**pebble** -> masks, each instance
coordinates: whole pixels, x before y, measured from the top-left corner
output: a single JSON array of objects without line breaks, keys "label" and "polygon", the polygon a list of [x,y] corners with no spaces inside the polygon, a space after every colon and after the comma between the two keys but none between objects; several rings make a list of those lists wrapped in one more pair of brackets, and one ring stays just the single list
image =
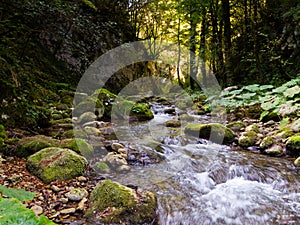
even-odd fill
[{"label": "pebble", "polygon": [[76,209],[74,208],[67,208],[69,209],[64,209],[60,211],[60,214],[71,214],[76,212]]},{"label": "pebble", "polygon": [[57,192],[61,191],[61,189],[55,185],[52,185],[51,188],[52,191]]},{"label": "pebble", "polygon": [[83,211],[85,207],[85,204],[88,200],[85,196],[78,204],[77,210]]},{"label": "pebble", "polygon": [[65,204],[68,202],[68,198],[61,198],[60,201]]},{"label": "pebble", "polygon": [[78,180],[78,181],[82,182],[86,182],[87,180],[87,178],[83,176],[81,176],[77,178]]},{"label": "pebble", "polygon": [[74,189],[65,194],[65,195],[69,200],[74,201],[79,201],[83,199],[84,197],[88,195],[88,193],[85,189],[77,188],[75,189]]},{"label": "pebble", "polygon": [[35,213],[35,215],[39,216],[40,215],[43,213],[43,208],[42,207],[37,205],[33,205],[30,209]]},{"label": "pebble", "polygon": [[112,142],[111,147],[114,151],[118,152],[119,148],[120,149],[125,147],[121,144],[119,143],[113,143]]}]

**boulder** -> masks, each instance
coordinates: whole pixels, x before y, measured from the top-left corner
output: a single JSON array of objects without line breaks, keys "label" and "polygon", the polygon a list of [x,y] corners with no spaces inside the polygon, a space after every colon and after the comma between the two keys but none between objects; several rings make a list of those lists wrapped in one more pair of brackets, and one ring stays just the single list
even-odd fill
[{"label": "boulder", "polygon": [[144,103],[137,103],[131,108],[130,115],[130,120],[142,121],[149,120],[153,119],[155,117],[150,109],[148,104]]},{"label": "boulder", "polygon": [[246,127],[244,123],[240,121],[233,121],[226,125],[226,127],[236,132],[236,131],[240,131],[241,129]]},{"label": "boulder", "polygon": [[238,144],[242,147],[247,147],[254,146],[256,144],[258,137],[256,132],[252,131],[246,131],[248,132],[243,132],[239,138],[238,140]]},{"label": "boulder", "polygon": [[59,142],[59,141],[50,137],[42,135],[37,135],[35,136],[22,138],[22,139],[18,141],[17,146],[15,150],[15,155],[19,157],[27,157],[37,152],[42,149],[49,147],[57,146]]},{"label": "boulder", "polygon": [[265,152],[267,155],[274,156],[281,155],[283,152],[283,148],[279,145],[272,145],[271,147],[265,150]]},{"label": "boulder", "polygon": [[88,196],[88,194],[87,190],[86,190],[82,188],[76,188],[66,193],[65,196],[71,201],[81,201],[83,198]]},{"label": "boulder", "polygon": [[167,121],[163,124],[167,127],[180,127],[181,126],[181,122],[178,120],[169,120]]},{"label": "boulder", "polygon": [[188,124],[185,128],[184,132],[189,135],[198,137],[211,140],[212,141],[218,143],[222,142],[226,144],[232,143],[235,139],[236,135],[231,129],[227,128],[223,125],[216,123],[212,123],[208,124]]},{"label": "boulder", "polygon": [[296,157],[300,156],[300,135],[295,135],[289,138],[288,139],[286,143],[286,153],[291,156],[296,156]]},{"label": "boulder", "polygon": [[58,146],[58,147],[70,149],[77,153],[82,155],[86,157],[90,157],[94,154],[94,150],[92,146],[85,140],[80,138],[69,138],[71,139],[67,139],[61,140],[61,141]]},{"label": "boulder", "polygon": [[157,203],[156,198],[154,194],[148,191],[137,192],[137,190],[132,189],[115,182],[108,180],[103,180],[98,183],[92,192],[90,198],[90,208],[86,211],[85,217],[98,220],[100,222],[110,224],[153,224],[157,217],[156,213]]},{"label": "boulder", "polygon": [[54,147],[48,147],[50,148],[45,148],[38,152],[30,156],[27,160],[27,164],[26,164],[28,171],[35,175],[39,178],[45,183],[49,183],[55,180],[66,180],[74,178],[83,175],[85,170],[86,170],[88,165],[88,161],[83,157],[73,151],[69,149],[65,149]]},{"label": "boulder", "polygon": [[93,112],[86,112],[82,114],[81,114],[77,121],[77,123],[81,124],[85,124],[85,123],[94,121],[98,118],[97,117]]},{"label": "boulder", "polygon": [[275,143],[275,140],[272,136],[268,136],[266,137],[261,141],[260,146],[261,149],[265,149],[271,146]]}]

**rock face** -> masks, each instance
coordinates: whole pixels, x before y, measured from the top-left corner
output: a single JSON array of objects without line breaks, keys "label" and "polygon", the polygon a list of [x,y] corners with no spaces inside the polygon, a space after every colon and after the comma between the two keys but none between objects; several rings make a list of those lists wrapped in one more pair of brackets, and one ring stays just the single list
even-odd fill
[{"label": "rock face", "polygon": [[27,167],[30,172],[38,177],[45,183],[49,183],[55,180],[64,180],[71,179],[75,177],[83,175],[84,172],[88,165],[88,161],[83,157],[71,150],[54,147],[50,147],[42,150],[30,156],[27,160]]},{"label": "rock face", "polygon": [[300,135],[296,135],[291,137],[290,137],[287,142],[286,145],[286,152],[288,155],[295,156],[300,156]]},{"label": "rock face", "polygon": [[101,222],[111,224],[115,223],[122,224],[152,224],[156,219],[156,211],[157,203],[155,195],[151,192],[145,191],[137,193],[137,191],[109,180],[105,180],[100,182],[99,182],[92,192],[90,199],[90,207],[87,211],[85,217],[89,218],[96,219]]},{"label": "rock face", "polygon": [[219,143],[223,141],[223,143],[232,143],[234,140],[236,136],[234,132],[230,129],[220,124],[216,123],[212,123],[208,124],[188,124],[185,128],[185,132],[186,134],[206,139],[210,139],[211,141]]}]

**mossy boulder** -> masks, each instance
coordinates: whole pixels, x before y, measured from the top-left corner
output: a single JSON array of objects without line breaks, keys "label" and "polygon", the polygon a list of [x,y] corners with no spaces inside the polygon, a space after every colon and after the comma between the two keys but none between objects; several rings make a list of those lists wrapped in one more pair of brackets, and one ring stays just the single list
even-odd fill
[{"label": "mossy boulder", "polygon": [[84,113],[89,112],[96,113],[94,114],[101,118],[105,110],[104,108],[105,108],[103,104],[99,99],[94,97],[90,97],[81,102],[78,103],[75,107],[73,113],[74,116],[78,117]]},{"label": "mossy boulder", "polygon": [[169,120],[167,121],[163,124],[167,127],[180,127],[181,126],[181,122],[178,120]]},{"label": "mossy boulder", "polygon": [[110,167],[104,162],[99,162],[98,164],[97,162],[94,166],[94,169],[99,172],[101,173],[105,173],[110,172]]},{"label": "mossy boulder", "polygon": [[244,123],[240,121],[233,121],[226,125],[227,128],[229,128],[234,131],[240,131],[241,129],[246,127]]},{"label": "mossy boulder", "polygon": [[97,116],[92,112],[86,112],[82,114],[81,114],[77,121],[77,123],[82,124],[89,122],[95,121],[97,118]]},{"label": "mossy boulder", "polygon": [[300,135],[296,135],[291,137],[287,140],[286,145],[286,153],[291,156],[296,156],[296,157],[300,156]]},{"label": "mossy boulder", "polygon": [[50,137],[42,135],[37,135],[35,136],[22,138],[22,139],[18,141],[17,146],[15,150],[15,155],[19,157],[27,157],[41,150],[42,149],[49,147],[56,146],[58,145],[59,141]]},{"label": "mossy boulder", "polygon": [[189,123],[185,128],[184,132],[189,135],[198,137],[211,140],[212,141],[217,143],[221,143],[223,140],[223,143],[227,144],[232,143],[235,139],[236,135],[231,129],[227,128],[223,125],[217,123],[203,124],[195,124]]},{"label": "mossy boulder", "polygon": [[261,149],[265,149],[271,146],[275,143],[275,140],[272,136],[268,136],[266,137],[261,141],[260,146]]},{"label": "mossy boulder", "polygon": [[242,147],[247,147],[254,146],[256,144],[258,137],[256,132],[252,131],[246,131],[248,132],[243,132],[241,136],[240,136],[238,140],[238,144]]},{"label": "mossy boulder", "polygon": [[150,120],[154,118],[154,116],[151,110],[150,109],[149,105],[145,103],[137,103],[131,108],[130,115],[130,119],[133,120],[141,121]]},{"label": "mossy boulder", "polygon": [[92,94],[92,98],[96,98],[97,99],[101,102],[104,107],[103,116],[107,118],[109,118],[110,117],[113,103],[115,100],[117,96],[106,89],[104,88],[102,88],[97,90]]},{"label": "mossy boulder", "polygon": [[94,189],[91,194],[90,201],[90,207],[84,217],[96,219],[100,222],[110,224],[153,224],[157,217],[156,212],[157,203],[155,195],[153,193],[146,191],[140,192],[137,194],[135,190],[132,189],[115,182],[109,180],[105,180],[98,183]]},{"label": "mossy boulder", "polygon": [[88,161],[82,156],[69,149],[65,149],[54,147],[49,147],[42,150],[30,156],[27,160],[27,167],[28,171],[35,175],[39,178],[45,183],[49,183],[55,180],[66,180],[74,178],[83,175],[85,170],[86,170],[88,165]]},{"label": "mossy boulder", "polygon": [[85,140],[80,138],[71,138],[69,139],[65,139],[63,140],[59,143],[59,147],[64,148],[70,149],[77,153],[82,155],[86,157],[90,157],[94,154],[94,150],[92,146]]},{"label": "mossy boulder", "polygon": [[245,128],[246,133],[247,132],[252,131],[256,133],[261,133],[260,129],[257,124],[252,124],[250,125]]}]

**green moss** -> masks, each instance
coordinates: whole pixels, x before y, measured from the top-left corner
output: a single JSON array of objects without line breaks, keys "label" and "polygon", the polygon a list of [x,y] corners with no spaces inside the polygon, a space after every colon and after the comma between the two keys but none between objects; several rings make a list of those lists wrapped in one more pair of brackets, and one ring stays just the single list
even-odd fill
[{"label": "green moss", "polygon": [[257,133],[253,131],[249,131],[242,133],[243,134],[239,137],[238,141],[238,144],[242,147],[247,147],[254,146],[256,144],[257,138]]},{"label": "green moss", "polygon": [[223,143],[232,143],[234,140],[236,136],[234,132],[230,129],[220,124],[216,123],[212,123],[208,124],[188,124],[185,128],[185,132],[186,134],[202,138],[211,140],[211,141],[219,143],[223,140]]},{"label": "green moss", "polygon": [[88,164],[87,160],[83,157],[68,149],[64,149],[52,147],[46,148],[38,152],[31,156],[27,160],[27,167],[30,172],[38,177],[45,183],[49,183],[55,180],[66,180],[71,179],[75,177],[83,175],[86,168]]},{"label": "green moss", "polygon": [[300,135],[296,135],[291,137],[287,140],[286,147],[286,153],[289,155],[298,157],[299,155],[300,157]]},{"label": "green moss", "polygon": [[235,131],[240,131],[241,129],[246,127],[244,123],[240,121],[233,121],[226,125],[226,127],[231,129]]},{"label": "green moss", "polygon": [[98,171],[101,172],[109,172],[110,171],[110,167],[104,162],[100,162],[98,163],[93,167]]},{"label": "green moss", "polygon": [[97,98],[93,97],[92,98],[88,98],[84,101],[81,102],[77,104],[74,110],[74,112],[73,114],[78,117],[84,113],[87,112],[91,112],[96,113],[100,115],[99,117],[101,117],[103,113],[104,107],[103,103]]},{"label": "green moss", "polygon": [[133,190],[127,187],[121,185],[115,182],[109,180],[105,180],[98,183],[94,190],[92,191],[91,196],[90,203],[90,207],[87,212],[86,217],[92,217],[95,215],[103,214],[105,216],[96,218],[100,221],[107,223],[121,223],[140,224],[151,223],[156,217],[155,211],[157,205],[155,196],[149,192],[140,193],[142,196],[142,202]]},{"label": "green moss", "polygon": [[27,137],[26,137],[22,139],[19,141],[15,150],[15,154],[19,157],[26,157],[37,152],[42,149],[47,147],[56,146],[58,145],[58,140],[53,139],[50,137],[49,137],[42,135],[35,135],[37,136]]},{"label": "green moss", "polygon": [[245,131],[249,132],[247,131],[252,131],[256,133],[261,133],[261,132],[257,124],[253,124],[248,126],[245,128]]},{"label": "green moss", "polygon": [[92,156],[94,152],[94,150],[92,146],[86,142],[86,140],[79,138],[74,138],[70,139],[65,139],[60,142],[59,147],[66,148],[70,149],[77,153],[82,155],[88,157]]},{"label": "green moss", "polygon": [[268,136],[266,137],[261,141],[260,146],[261,149],[264,149],[274,144],[275,143],[275,139],[271,136]]},{"label": "green moss", "polygon": [[4,139],[8,137],[7,136],[4,126],[0,124],[0,138]]},{"label": "green moss", "polygon": [[130,112],[130,116],[132,120],[136,120],[140,121],[149,120],[154,118],[154,116],[150,109],[148,104],[144,103],[136,103],[132,108]]}]

